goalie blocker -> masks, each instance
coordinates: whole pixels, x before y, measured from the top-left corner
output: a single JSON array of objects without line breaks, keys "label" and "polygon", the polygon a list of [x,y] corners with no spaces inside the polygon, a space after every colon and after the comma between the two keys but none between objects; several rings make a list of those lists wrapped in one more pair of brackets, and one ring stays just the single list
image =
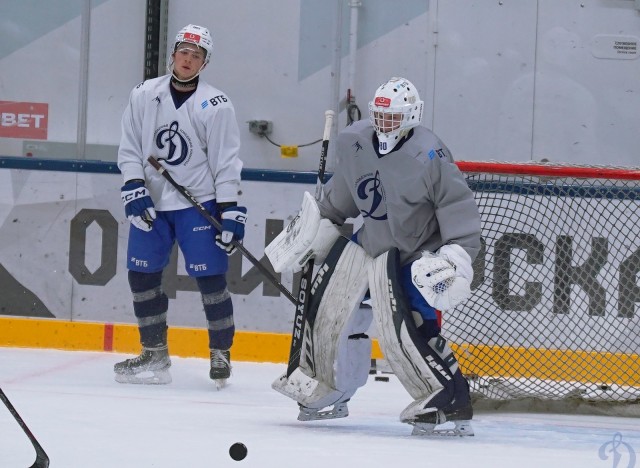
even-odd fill
[{"label": "goalie blocker", "polygon": [[316,200],[309,192],[305,192],[300,212],[289,224],[265,249],[265,253],[269,259],[275,271],[279,273],[289,269],[295,272],[300,271],[307,261],[313,257],[319,262],[324,260],[334,243],[340,236],[339,230],[330,220],[321,217]]},{"label": "goalie blocker", "polygon": [[[366,333],[374,317],[380,337],[380,344],[386,359],[402,384],[414,400],[400,415],[400,420],[414,426],[413,435],[474,435],[469,421],[473,414],[469,394],[469,387],[446,340],[440,335],[433,337],[423,336],[419,329],[420,315],[411,311],[400,282],[399,254],[396,248],[373,259],[358,245],[340,236],[330,250],[325,261],[319,268],[314,280],[303,340],[300,366],[287,379],[286,372],[271,385],[274,389],[298,402],[300,407],[299,420],[329,419],[348,416],[347,401],[367,382],[371,351],[371,341]],[[368,288],[372,294],[372,311],[360,308],[361,301]],[[443,429],[438,426],[447,421],[454,421],[455,429]]]}]

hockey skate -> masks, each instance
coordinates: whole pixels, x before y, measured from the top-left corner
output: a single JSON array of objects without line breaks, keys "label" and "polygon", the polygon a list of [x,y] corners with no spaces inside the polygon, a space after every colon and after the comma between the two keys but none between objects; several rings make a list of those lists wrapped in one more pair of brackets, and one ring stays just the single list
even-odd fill
[{"label": "hockey skate", "polygon": [[231,374],[230,355],[230,351],[228,350],[210,349],[210,371],[209,376],[215,382],[217,389],[223,388]]},{"label": "hockey skate", "polygon": [[[471,420],[473,416],[473,410],[470,402],[466,406],[456,409],[451,409],[437,410],[419,415],[413,420],[409,421],[405,421],[414,426],[412,435],[421,436],[473,436],[474,432],[471,424]],[[439,427],[448,422],[453,423],[454,427]]]},{"label": "hockey skate", "polygon": [[419,436],[473,436],[474,432],[470,422],[473,417],[473,408],[471,402],[468,383],[459,370],[452,376],[456,384],[454,397],[447,405],[438,407],[438,394],[433,395],[433,398],[429,400],[430,404],[420,399],[412,403],[402,412],[400,417],[401,421],[413,425],[412,435]]},{"label": "hockey skate", "polygon": [[115,380],[120,383],[143,384],[169,384],[172,380],[169,370],[171,362],[166,346],[159,348],[143,348],[141,354],[136,357],[114,364]]},{"label": "hockey skate", "polygon": [[335,403],[331,409],[326,410],[309,408],[299,404],[300,411],[297,419],[300,421],[324,420],[329,419],[344,418],[349,415],[347,404],[348,400]]}]

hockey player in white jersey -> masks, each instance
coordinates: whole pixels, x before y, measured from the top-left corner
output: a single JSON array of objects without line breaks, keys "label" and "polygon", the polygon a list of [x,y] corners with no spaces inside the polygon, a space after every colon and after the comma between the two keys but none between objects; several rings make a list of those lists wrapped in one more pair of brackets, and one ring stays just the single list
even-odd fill
[{"label": "hockey player in white jersey", "polygon": [[[366,333],[371,323],[371,312],[358,306],[368,290],[383,353],[400,381],[414,400],[400,415],[401,421],[411,424],[415,435],[474,435],[470,422],[473,415],[468,384],[446,339],[441,335],[439,312],[456,306],[468,298],[473,275],[472,263],[480,249],[480,217],[472,193],[447,148],[433,132],[421,125],[423,104],[414,85],[404,78],[393,78],[378,88],[369,106],[369,119],[356,122],[341,131],[336,140],[337,162],[333,176],[323,189],[323,196],[317,204],[307,193],[299,216],[267,247],[266,252],[276,271],[298,270],[311,255],[322,262],[314,279],[306,320],[299,368],[288,376],[284,373],[272,386],[299,403],[299,420],[308,420],[348,416],[347,402],[367,380],[372,343]],[[340,236],[335,226],[360,215],[363,225],[350,241]],[[441,426],[450,420],[455,427]]]},{"label": "hockey player in white jersey", "polygon": [[[235,332],[232,303],[225,277],[228,266],[228,257],[234,250],[232,240],[238,241],[243,238],[247,210],[237,204],[242,163],[238,157],[240,139],[234,108],[226,94],[200,79],[200,73],[210,61],[213,48],[212,38],[207,28],[190,24],[179,31],[175,39],[169,67],[170,74],[142,82],[132,90],[129,102],[122,118],[122,133],[118,156],[118,165],[123,175],[122,199],[130,223],[127,263],[129,283],[133,294],[133,309],[138,322],[142,352],[136,357],[114,365],[115,377],[118,382],[165,384],[171,381],[167,334],[168,298],[162,288],[162,271],[168,264],[173,245],[177,241],[184,256],[187,273],[196,279],[201,294],[208,328],[210,355],[210,376],[220,388],[231,374],[230,350]],[[211,214],[221,220],[223,232],[217,232],[206,219],[147,162],[148,156],[155,156],[177,182],[189,190]]]}]

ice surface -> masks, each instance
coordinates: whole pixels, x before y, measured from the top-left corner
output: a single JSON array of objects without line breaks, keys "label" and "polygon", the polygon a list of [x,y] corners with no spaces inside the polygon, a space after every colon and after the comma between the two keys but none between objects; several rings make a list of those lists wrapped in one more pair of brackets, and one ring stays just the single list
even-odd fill
[{"label": "ice surface", "polygon": [[[640,419],[598,416],[497,413],[479,413],[473,420],[476,437],[427,439],[410,436],[411,427],[399,422],[398,416],[411,399],[393,375],[388,382],[369,381],[349,403],[349,418],[329,421],[298,422],[296,403],[270,389],[271,382],[285,369],[284,364],[233,363],[233,373],[227,387],[218,391],[208,377],[208,359],[172,358],[173,383],[165,386],[122,385],[114,382],[112,368],[114,363],[128,356],[118,354],[30,349],[0,348],[0,386],[51,458],[51,468],[206,467],[314,468],[399,467],[507,467],[530,468],[573,467],[626,468],[635,466],[635,453],[640,451]],[[6,408],[0,405],[0,468],[27,468],[35,459],[35,453],[27,438]],[[248,448],[248,456],[240,462],[229,457],[229,447],[236,442],[243,442]],[[614,445],[620,459],[615,463]]]}]

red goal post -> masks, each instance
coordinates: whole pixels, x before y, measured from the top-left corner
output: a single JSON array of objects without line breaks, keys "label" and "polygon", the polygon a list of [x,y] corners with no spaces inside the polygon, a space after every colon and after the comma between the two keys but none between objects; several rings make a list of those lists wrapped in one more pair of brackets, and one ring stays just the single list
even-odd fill
[{"label": "red goal post", "polygon": [[540,163],[456,162],[473,191],[481,214],[483,248],[474,263],[473,295],[468,302],[443,314],[443,334],[450,340],[475,397],[491,401],[531,399],[546,401],[579,401],[588,403],[637,402],[640,398],[640,168],[632,168]]}]

